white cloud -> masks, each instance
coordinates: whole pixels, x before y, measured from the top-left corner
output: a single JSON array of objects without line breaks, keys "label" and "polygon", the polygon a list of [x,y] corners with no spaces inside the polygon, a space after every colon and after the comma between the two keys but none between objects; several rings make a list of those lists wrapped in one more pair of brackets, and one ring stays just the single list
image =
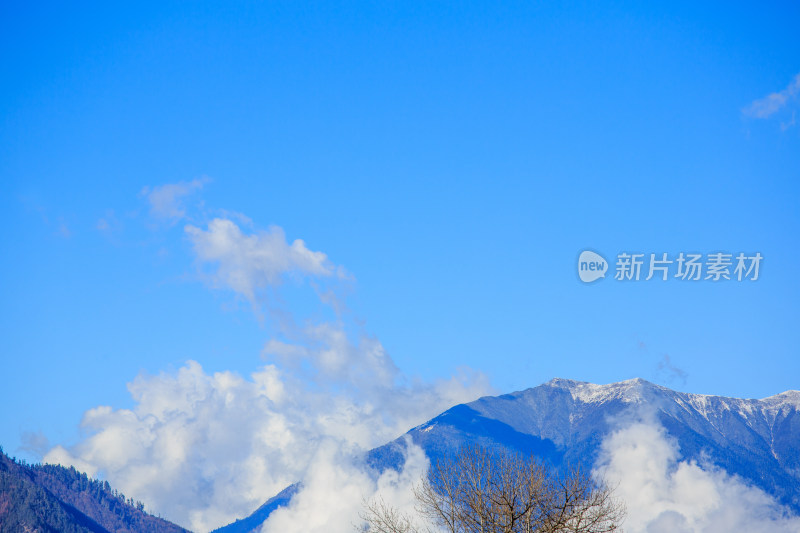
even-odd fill
[{"label": "white cloud", "polygon": [[[328,524],[326,531],[351,531],[361,500],[360,491],[369,496],[380,483],[355,466],[360,453],[390,440],[453,405],[490,392],[485,377],[479,374],[432,383],[405,382],[377,339],[362,339],[354,344],[334,325],[310,327],[303,345],[267,343],[270,355],[280,352],[284,366],[266,364],[247,379],[229,372],[206,374],[198,363],[190,361],[175,374],[139,377],[128,386],[136,405],[132,410],[97,407],[85,413],[83,425],[91,435],[70,449],[58,446],[45,456],[44,461],[73,465],[92,474],[103,474],[113,485],[169,519],[199,531],[212,529],[244,516],[291,483],[303,480],[304,487],[292,509],[275,516],[292,516],[316,507],[318,513],[306,518]],[[310,375],[292,370],[291,357],[301,357],[300,366],[310,368]]]},{"label": "white cloud", "polygon": [[800,530],[800,518],[786,515],[785,511],[768,494],[713,466],[702,467],[693,461],[681,461],[677,444],[667,437],[663,428],[654,423],[636,422],[608,436],[603,444],[601,456],[595,473],[606,479],[612,487],[616,486],[615,495],[625,501],[628,515],[623,528],[628,533],[728,533],[732,531],[746,531],[750,533],[795,533]]},{"label": "white cloud", "polygon": [[144,187],[140,193],[140,195],[145,197],[150,207],[150,213],[154,218],[162,220],[175,221],[186,216],[185,200],[192,194],[200,190],[209,180],[208,178],[199,178],[188,182],[184,181],[152,187]]},{"label": "white cloud", "polygon": [[323,277],[332,276],[339,271],[328,259],[325,253],[308,250],[303,240],[298,239],[288,244],[283,229],[272,225],[268,230],[250,234],[243,233],[239,226],[229,219],[214,218],[205,230],[189,224],[184,229],[194,248],[197,259],[203,263],[210,263],[216,267],[209,277],[216,287],[228,288],[254,302],[257,289],[279,284],[285,276],[290,274]]},{"label": "white cloud", "polygon": [[342,326],[331,323],[308,325],[302,333],[302,344],[288,344],[273,339],[267,342],[261,356],[267,359],[273,358],[285,365],[301,371],[303,363],[309,363],[314,372],[309,378],[324,383],[347,383],[362,394],[370,390],[392,387],[401,374],[377,338],[363,337],[358,344],[352,344]]},{"label": "white cloud", "polygon": [[781,91],[770,94],[763,98],[754,101],[743,110],[744,114],[750,117],[762,119],[768,118],[795,100],[800,92],[800,74],[797,74],[787,87]]},{"label": "white cloud", "polygon": [[272,470],[269,463],[280,464],[284,459],[280,447],[288,445],[293,433],[290,422],[273,406],[281,394],[275,368],[265,367],[246,380],[231,373],[205,374],[198,363],[190,361],[174,375],[140,376],[128,387],[137,405],[132,410],[97,407],[86,412],[82,426],[93,434],[70,450],[58,446],[45,457],[44,461],[72,465],[91,474],[103,474],[116,488],[144,502],[149,508],[194,529],[209,529],[246,512],[255,501],[262,500],[294,481],[287,468]]},{"label": "white cloud", "polygon": [[370,472],[347,456],[342,456],[336,446],[322,446],[308,468],[303,487],[287,506],[275,511],[261,529],[262,533],[352,533],[354,525],[358,523],[363,501],[379,496],[385,501],[401,511],[410,512],[414,505],[412,488],[418,483],[428,468],[428,460],[423,450],[409,441],[407,443],[405,463],[400,471],[388,470],[378,476]]}]

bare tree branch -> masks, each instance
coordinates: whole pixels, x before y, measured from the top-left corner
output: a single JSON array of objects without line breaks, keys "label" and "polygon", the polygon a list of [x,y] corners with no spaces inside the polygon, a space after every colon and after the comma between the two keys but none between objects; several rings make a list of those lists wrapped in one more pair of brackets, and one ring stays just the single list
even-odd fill
[{"label": "bare tree branch", "polygon": [[560,476],[549,470],[535,458],[500,450],[475,446],[462,448],[455,453],[433,462],[427,474],[414,489],[417,512],[430,526],[423,530],[411,516],[400,513],[380,499],[365,503],[362,531],[381,533],[418,533],[435,530],[450,533],[612,533],[620,530],[625,514],[624,506],[614,498],[612,489],[577,469],[569,469],[566,474]]}]

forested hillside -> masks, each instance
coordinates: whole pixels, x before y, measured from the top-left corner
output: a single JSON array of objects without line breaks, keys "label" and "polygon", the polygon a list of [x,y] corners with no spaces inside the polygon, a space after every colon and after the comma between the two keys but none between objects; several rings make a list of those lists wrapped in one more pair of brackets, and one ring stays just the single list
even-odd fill
[{"label": "forested hillside", "polygon": [[182,528],[163,519],[147,514],[141,502],[136,502],[111,488],[108,482],[94,480],[72,467],[68,468],[54,465],[31,465],[11,459],[0,449],[0,533],[26,531],[91,532],[131,532],[174,533],[187,531]]}]

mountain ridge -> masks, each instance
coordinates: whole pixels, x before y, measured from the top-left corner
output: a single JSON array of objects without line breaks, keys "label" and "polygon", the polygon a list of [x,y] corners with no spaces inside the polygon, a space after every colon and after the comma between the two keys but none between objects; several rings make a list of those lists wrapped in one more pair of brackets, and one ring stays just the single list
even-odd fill
[{"label": "mountain ridge", "polygon": [[[800,391],[790,390],[760,399],[746,399],[714,395],[681,392],[638,378],[602,385],[561,378],[555,378],[541,385],[500,396],[505,397],[525,398],[530,392],[543,387],[548,387],[569,392],[573,400],[586,404],[603,403],[616,400],[630,404],[640,404],[647,409],[658,409],[669,408],[671,399],[674,404],[688,411],[693,410],[707,420],[711,426],[721,433],[725,434],[719,417],[726,411],[734,412],[746,420],[748,426],[766,438],[771,435],[777,418],[786,408],[800,410]],[[674,407],[667,410],[674,416],[678,415]],[[484,398],[480,399],[465,405],[479,404]],[[500,419],[506,419],[510,417],[504,416]],[[519,426],[512,423],[512,427]]]}]

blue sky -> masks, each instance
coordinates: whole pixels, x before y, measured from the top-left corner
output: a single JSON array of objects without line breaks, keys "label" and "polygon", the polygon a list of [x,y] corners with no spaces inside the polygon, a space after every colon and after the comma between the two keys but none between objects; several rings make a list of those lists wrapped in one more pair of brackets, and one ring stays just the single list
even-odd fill
[{"label": "blue sky", "polygon": [[[15,454],[36,458],[21,447],[23,433],[41,433],[51,445],[76,442],[83,411],[102,404],[122,409],[133,404],[125,385],[141,373],[174,372],[191,358],[209,372],[231,370],[245,376],[260,366],[263,344],[280,333],[271,314],[259,318],[246,298],[209,283],[184,226],[205,229],[212,218],[234,218],[249,235],[277,225],[351,274],[336,287],[345,295],[347,328],[378,339],[404,375],[427,380],[446,378],[463,366],[485,373],[498,393],[524,389],[557,376],[602,383],[638,377],[690,392],[757,398],[800,387],[797,254],[800,231],[800,128],[794,123],[800,100],[800,7],[795,3],[575,3],[567,6],[521,3],[329,3],[321,7],[290,2],[193,5],[141,2],[131,6],[4,3],[0,10],[0,251],[2,366],[0,445]],[[757,282],[578,282],[576,256],[588,247],[612,259],[619,252],[760,252],[765,259]],[[298,317],[332,317],[334,312],[314,296],[315,280],[292,276],[262,298]],[[184,217],[154,217],[148,194],[162,185],[203,181],[180,201]]]}]

